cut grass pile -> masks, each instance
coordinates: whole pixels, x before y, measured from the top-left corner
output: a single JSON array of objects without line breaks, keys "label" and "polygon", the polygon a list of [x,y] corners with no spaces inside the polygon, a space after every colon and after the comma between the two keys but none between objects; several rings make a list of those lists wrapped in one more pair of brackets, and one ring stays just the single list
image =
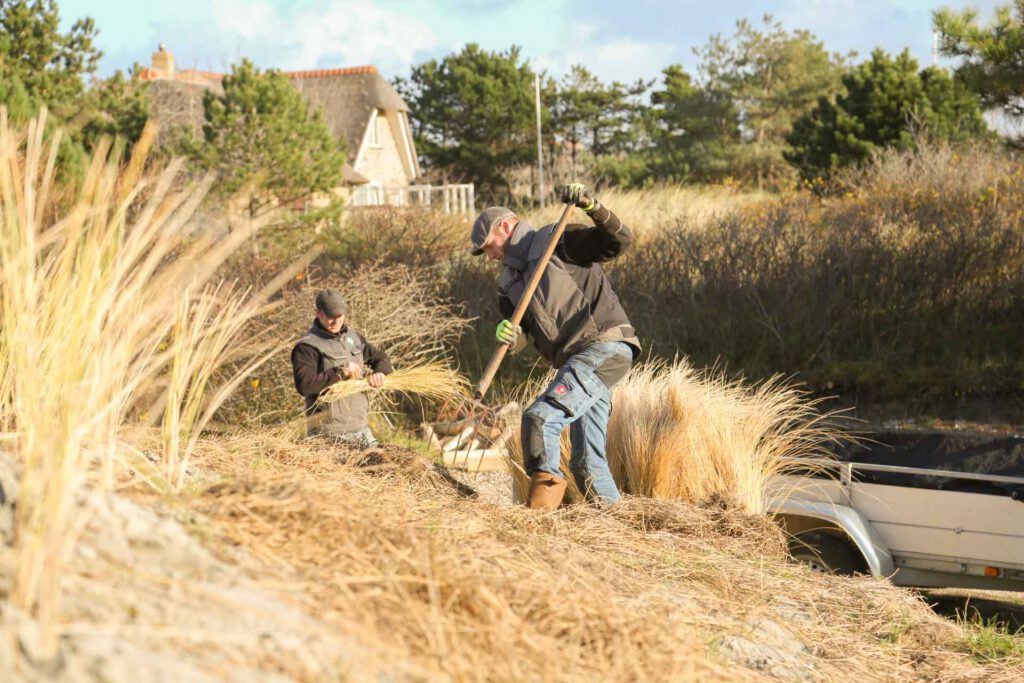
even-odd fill
[{"label": "cut grass pile", "polygon": [[918,598],[883,581],[822,576],[785,562],[783,536],[764,518],[719,506],[697,507],[681,502],[632,498],[607,512],[579,505],[549,515],[485,504],[458,492],[421,456],[393,447],[362,468],[362,457],[309,443],[300,446],[267,434],[206,441],[196,462],[204,479],[187,504],[188,514],[202,519],[208,544],[226,555],[243,551],[260,562],[259,577],[288,591],[341,633],[358,633],[368,652],[387,652],[391,676],[428,680],[762,680],[766,677],[836,680],[1016,680],[1024,671],[1019,660],[1004,657],[981,663],[972,658],[969,629],[935,616]]},{"label": "cut grass pile", "polygon": [[[754,514],[763,513],[773,477],[797,469],[806,469],[807,458],[830,457],[826,444],[850,437],[828,424],[827,417],[816,411],[816,402],[778,378],[754,385],[726,378],[721,372],[695,370],[683,359],[672,363],[654,362],[638,365],[614,391],[606,453],[614,478],[624,492],[652,498],[685,500],[694,503],[719,501]],[[509,444],[509,461],[519,499],[524,497],[528,479],[521,467],[522,453],[518,431]],[[568,492],[571,501],[583,500],[569,469],[570,446],[566,431],[562,440],[562,472],[569,483]],[[534,397],[527,394],[520,402],[528,406]]]}]

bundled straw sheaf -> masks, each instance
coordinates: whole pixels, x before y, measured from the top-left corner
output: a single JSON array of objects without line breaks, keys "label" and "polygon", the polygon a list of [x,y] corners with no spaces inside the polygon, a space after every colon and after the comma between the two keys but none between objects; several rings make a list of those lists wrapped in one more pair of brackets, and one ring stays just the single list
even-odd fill
[{"label": "bundled straw sheaf", "polygon": [[66,183],[56,163],[61,131],[47,136],[45,110],[24,129],[15,128],[0,107],[0,408],[0,423],[22,466],[15,525],[17,573],[11,602],[38,618],[42,653],[53,654],[57,644],[61,565],[73,543],[77,490],[96,472],[102,485],[112,485],[119,432],[132,416],[161,415],[164,484],[178,488],[199,432],[225,394],[253,364],[210,393],[209,381],[217,367],[240,353],[234,338],[247,320],[262,310],[261,302],[281,281],[250,297],[214,280],[218,267],[252,234],[242,229],[224,238],[193,234],[190,220],[210,184],[209,178],[193,185],[179,183],[180,159],[154,175],[143,168],[156,128],[146,127],[126,167],[120,164],[122,147],[101,140],[79,187]]},{"label": "bundled straw sheaf", "polygon": [[[608,428],[607,456],[614,478],[624,493],[662,499],[679,499],[697,503],[718,502],[754,513],[763,513],[774,477],[799,468],[807,469],[807,460],[828,455],[826,444],[846,437],[816,411],[816,403],[777,377],[753,387],[711,371],[698,372],[681,359],[673,363],[656,362],[637,366],[613,393],[613,409]],[[510,464],[516,479],[517,495],[525,493],[526,477],[521,467],[522,455],[520,439],[513,439],[509,446]],[[562,439],[562,471],[570,483],[569,494],[574,501],[583,499],[569,471],[569,442],[567,432]]]},{"label": "bundled straw sheaf", "polygon": [[[441,363],[425,363],[425,364],[398,369],[385,377],[383,385],[378,391],[407,396],[417,396],[424,399],[434,401],[456,400],[467,395],[469,385],[467,380],[452,369]],[[375,390],[365,378],[338,382],[330,386],[319,399],[323,404],[362,392]]]}]

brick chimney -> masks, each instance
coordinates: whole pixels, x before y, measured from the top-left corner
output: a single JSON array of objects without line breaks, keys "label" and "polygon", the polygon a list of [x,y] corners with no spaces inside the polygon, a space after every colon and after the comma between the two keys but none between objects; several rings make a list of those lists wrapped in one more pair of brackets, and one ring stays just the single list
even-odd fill
[{"label": "brick chimney", "polygon": [[174,58],[172,53],[166,50],[165,44],[160,44],[157,51],[152,54],[152,68],[156,73],[157,78],[163,78],[170,79],[174,78],[175,73]]}]

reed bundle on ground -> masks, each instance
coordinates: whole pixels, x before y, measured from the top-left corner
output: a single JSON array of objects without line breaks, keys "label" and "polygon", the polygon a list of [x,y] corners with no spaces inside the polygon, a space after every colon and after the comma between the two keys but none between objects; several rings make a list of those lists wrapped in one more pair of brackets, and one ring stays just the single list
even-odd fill
[{"label": "reed bundle on ground", "polygon": [[[752,387],[711,371],[697,372],[684,360],[669,363],[654,362],[637,366],[615,390],[608,430],[607,455],[614,478],[623,492],[644,497],[685,500],[696,503],[715,501],[753,513],[763,512],[769,483],[777,475],[806,466],[805,459],[827,456],[826,444],[844,437],[815,410],[815,402],[777,378]],[[522,455],[520,439],[514,438],[508,447],[518,494],[525,492],[526,476],[521,467]],[[562,439],[562,471],[570,483],[569,494],[573,500],[583,500],[569,471],[569,442],[567,432]]]}]

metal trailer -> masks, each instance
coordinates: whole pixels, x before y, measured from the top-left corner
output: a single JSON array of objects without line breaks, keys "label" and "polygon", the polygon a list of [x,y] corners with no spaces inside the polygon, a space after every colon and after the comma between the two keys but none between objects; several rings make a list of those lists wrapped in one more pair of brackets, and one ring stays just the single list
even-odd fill
[{"label": "metal trailer", "polygon": [[[790,551],[794,558],[818,570],[845,573],[862,572],[889,579],[898,586],[937,587],[1024,591],[1024,502],[1018,499],[1024,488],[1024,478],[995,475],[847,462],[813,463],[834,476],[782,476],[774,483],[769,509],[790,535]],[[858,481],[857,473],[942,477],[974,491],[936,489]]]}]

